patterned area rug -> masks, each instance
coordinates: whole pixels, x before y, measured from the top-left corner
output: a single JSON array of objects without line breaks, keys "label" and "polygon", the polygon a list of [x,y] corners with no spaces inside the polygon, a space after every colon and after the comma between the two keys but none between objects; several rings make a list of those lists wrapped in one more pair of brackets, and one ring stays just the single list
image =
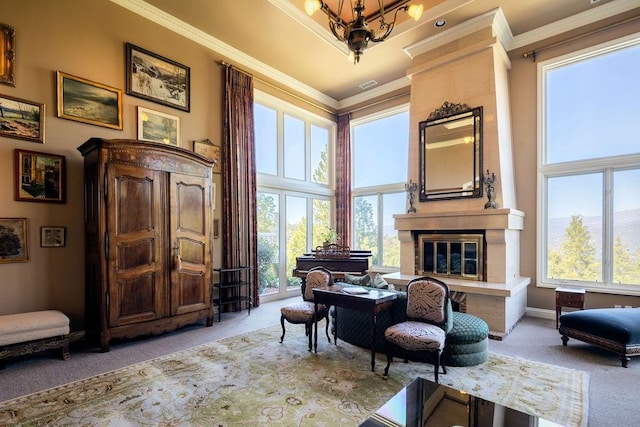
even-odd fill
[{"label": "patterned area rug", "polygon": [[[389,377],[384,377],[385,356],[378,354],[375,373],[370,371],[370,351],[339,341],[337,347],[320,338],[317,353],[307,352],[307,339],[302,326],[288,325],[284,344],[279,343],[280,327],[276,326],[210,343],[41,392],[0,403],[0,424],[44,425],[123,426],[129,425],[172,426],[184,425],[203,426],[252,426],[266,424],[289,426],[357,426],[417,376],[433,379],[433,365],[397,361],[391,365]],[[441,383],[566,426],[586,426],[588,410],[588,375],[584,372],[495,354],[491,354],[487,363],[473,367],[448,368],[448,374],[439,376]]]}]

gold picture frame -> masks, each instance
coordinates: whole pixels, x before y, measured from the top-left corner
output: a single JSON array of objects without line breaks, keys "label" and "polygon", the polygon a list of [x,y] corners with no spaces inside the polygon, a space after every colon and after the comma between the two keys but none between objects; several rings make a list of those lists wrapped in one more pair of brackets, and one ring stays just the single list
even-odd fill
[{"label": "gold picture frame", "polygon": [[214,145],[209,139],[205,139],[200,141],[193,141],[193,151],[197,154],[201,155],[209,160],[214,162],[213,171],[215,173],[221,173],[221,147]]},{"label": "gold picture frame", "polygon": [[7,95],[0,94],[0,136],[22,139],[43,144],[45,133],[45,105],[41,103],[37,103]]},{"label": "gold picture frame", "polygon": [[138,106],[137,111],[138,122],[137,133],[137,138],[140,140],[153,141],[176,146],[180,145],[181,136],[180,121],[179,117]]},{"label": "gold picture frame", "polygon": [[0,83],[15,87],[14,69],[15,57],[15,29],[11,26],[0,23]]},{"label": "gold picture frame", "polygon": [[26,262],[29,260],[27,231],[27,218],[0,218],[0,263],[11,263]]},{"label": "gold picture frame", "polygon": [[123,130],[122,111],[122,90],[62,72],[56,70],[57,84],[57,117],[80,122],[119,130]]}]

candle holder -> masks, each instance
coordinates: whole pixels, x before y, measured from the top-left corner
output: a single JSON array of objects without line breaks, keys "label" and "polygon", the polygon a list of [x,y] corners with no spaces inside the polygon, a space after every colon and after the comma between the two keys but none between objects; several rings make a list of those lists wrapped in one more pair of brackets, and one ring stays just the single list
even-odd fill
[{"label": "candle holder", "polygon": [[486,189],[488,200],[484,205],[484,209],[495,209],[497,206],[495,200],[494,202],[495,194],[494,183],[496,178],[494,173],[492,173],[487,169],[486,175],[483,177],[483,181],[486,187]]},{"label": "candle holder", "polygon": [[407,196],[409,201],[409,207],[407,211],[407,213],[414,213],[416,212],[416,208],[414,207],[415,195],[416,194],[414,194],[417,189],[417,183],[413,182],[410,178],[410,182],[405,184],[405,189],[408,194]]}]

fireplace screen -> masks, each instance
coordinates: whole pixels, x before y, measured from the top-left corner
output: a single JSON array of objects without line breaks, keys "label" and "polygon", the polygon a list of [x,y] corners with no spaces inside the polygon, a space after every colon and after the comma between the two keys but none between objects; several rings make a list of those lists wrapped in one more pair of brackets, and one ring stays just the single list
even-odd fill
[{"label": "fireplace screen", "polygon": [[428,275],[454,277],[472,280],[483,280],[483,234],[420,234],[418,240],[419,253],[418,275]]}]

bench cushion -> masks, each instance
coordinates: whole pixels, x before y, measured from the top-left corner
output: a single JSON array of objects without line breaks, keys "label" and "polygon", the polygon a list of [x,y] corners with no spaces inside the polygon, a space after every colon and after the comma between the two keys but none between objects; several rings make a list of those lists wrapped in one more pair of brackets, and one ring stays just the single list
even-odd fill
[{"label": "bench cushion", "polygon": [[56,310],[45,310],[40,311],[0,316],[0,346],[30,341],[57,336],[67,335],[70,331],[69,324],[69,318],[61,312]]},{"label": "bench cushion", "polygon": [[606,308],[575,311],[570,313],[564,314],[560,317],[560,322],[564,327],[580,331],[587,332],[592,335],[600,337],[623,344],[640,344],[640,308],[626,309]]}]

